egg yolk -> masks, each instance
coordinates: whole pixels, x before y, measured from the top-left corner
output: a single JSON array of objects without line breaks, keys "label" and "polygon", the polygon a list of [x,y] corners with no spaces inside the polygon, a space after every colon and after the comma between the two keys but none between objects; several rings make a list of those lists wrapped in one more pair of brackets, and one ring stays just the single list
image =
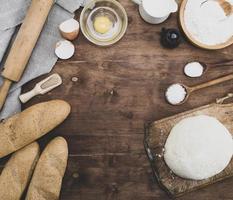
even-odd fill
[{"label": "egg yolk", "polygon": [[111,28],[112,27],[112,23],[110,19],[108,17],[104,16],[99,16],[95,18],[94,23],[94,28],[96,32],[103,34],[107,33]]}]

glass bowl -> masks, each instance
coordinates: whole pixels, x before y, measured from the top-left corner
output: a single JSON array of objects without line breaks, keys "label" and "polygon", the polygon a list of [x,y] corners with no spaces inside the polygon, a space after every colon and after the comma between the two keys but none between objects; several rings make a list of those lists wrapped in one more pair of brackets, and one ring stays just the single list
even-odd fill
[{"label": "glass bowl", "polygon": [[[83,9],[81,13],[80,20],[80,25],[82,32],[87,39],[91,42],[97,45],[102,46],[108,46],[112,45],[120,40],[124,35],[127,29],[128,23],[127,13],[121,4],[115,0],[91,0]],[[97,32],[95,26],[95,21],[98,17],[102,17],[107,18],[108,22],[110,25],[109,30],[103,33]]]}]

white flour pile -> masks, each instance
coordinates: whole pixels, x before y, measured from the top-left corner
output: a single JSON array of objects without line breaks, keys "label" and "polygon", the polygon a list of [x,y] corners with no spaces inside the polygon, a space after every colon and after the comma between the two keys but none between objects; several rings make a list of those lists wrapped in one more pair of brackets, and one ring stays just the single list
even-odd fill
[{"label": "white flour pile", "polygon": [[176,105],[184,101],[185,98],[187,94],[186,90],[182,85],[178,84],[174,84],[170,86],[169,86],[167,90],[166,91],[165,95],[168,102],[173,105]]},{"label": "white flour pile", "polygon": [[184,68],[184,72],[186,76],[193,78],[202,76],[202,75],[204,71],[204,67],[200,64],[202,63],[196,62],[191,62],[187,64],[186,64]]},{"label": "white flour pile", "polygon": [[[233,14],[227,17],[219,3],[214,0],[188,0],[185,8],[184,15],[184,22],[187,29],[194,39],[200,42],[200,43],[212,46],[214,45],[221,44],[229,40],[233,35]],[[232,4],[233,6],[233,0],[228,0]]]}]

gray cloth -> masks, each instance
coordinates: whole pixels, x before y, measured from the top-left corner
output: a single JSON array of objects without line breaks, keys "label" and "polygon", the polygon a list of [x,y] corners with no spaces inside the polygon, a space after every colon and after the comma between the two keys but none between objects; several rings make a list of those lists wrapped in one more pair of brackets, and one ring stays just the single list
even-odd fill
[{"label": "gray cloth", "polygon": [[[54,49],[56,42],[62,39],[59,32],[58,27],[60,23],[74,16],[73,12],[83,5],[85,0],[57,0],[50,13],[47,21],[44,27],[36,46],[33,51],[33,52],[26,69],[20,81],[14,84],[11,89],[6,101],[5,105],[0,114],[0,119],[6,118],[20,111],[21,109],[21,105],[18,97],[20,94],[22,85],[35,78],[39,76],[47,73],[51,71],[57,60],[57,58],[54,53]],[[0,0],[0,67],[2,68],[4,64],[6,58],[11,45],[17,32],[19,26],[22,22],[24,18],[31,1],[32,0]],[[3,80],[0,76],[0,83],[1,85]]]}]

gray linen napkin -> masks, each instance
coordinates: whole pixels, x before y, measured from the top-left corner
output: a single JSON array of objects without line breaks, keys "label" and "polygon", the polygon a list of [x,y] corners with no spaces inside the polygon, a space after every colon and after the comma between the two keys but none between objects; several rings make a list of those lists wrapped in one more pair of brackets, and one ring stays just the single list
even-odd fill
[{"label": "gray linen napkin", "polygon": [[[26,69],[20,81],[12,86],[10,93],[2,110],[0,114],[0,119],[6,118],[20,111],[21,109],[21,105],[18,97],[20,94],[22,85],[35,78],[39,76],[47,73],[51,71],[57,60],[57,58],[54,53],[54,49],[56,42],[62,39],[59,32],[58,27],[60,23],[74,16],[73,12],[85,3],[85,0],[57,0],[50,13],[47,21],[44,27],[36,46],[30,59]],[[6,58],[11,45],[18,30],[17,26],[21,24],[24,18],[31,1],[32,0],[0,0],[0,68],[4,67],[5,58]],[[2,77],[0,77],[0,84],[2,84]]]}]

